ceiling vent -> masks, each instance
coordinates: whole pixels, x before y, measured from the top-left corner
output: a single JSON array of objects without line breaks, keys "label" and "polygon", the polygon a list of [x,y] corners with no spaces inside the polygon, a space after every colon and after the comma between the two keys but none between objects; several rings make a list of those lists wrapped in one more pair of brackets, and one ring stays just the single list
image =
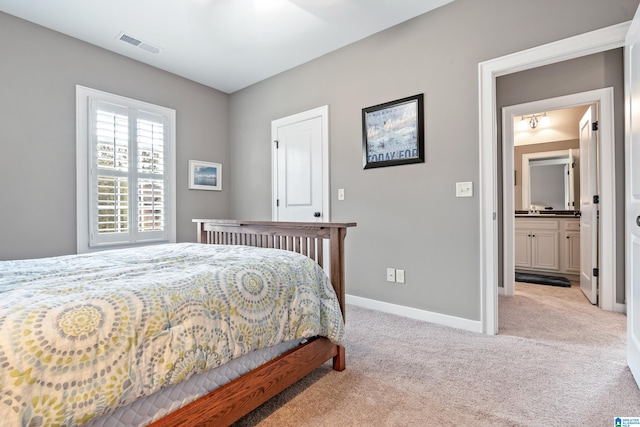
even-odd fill
[{"label": "ceiling vent", "polygon": [[139,48],[148,52],[156,54],[160,52],[160,48],[151,44],[138,39],[122,31],[116,38],[124,42]]}]

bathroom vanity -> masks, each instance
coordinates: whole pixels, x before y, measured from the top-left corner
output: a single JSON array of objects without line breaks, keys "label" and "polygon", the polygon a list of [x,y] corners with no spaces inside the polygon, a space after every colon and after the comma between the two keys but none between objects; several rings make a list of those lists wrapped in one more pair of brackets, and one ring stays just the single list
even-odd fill
[{"label": "bathroom vanity", "polygon": [[515,231],[514,235],[515,269],[519,272],[531,272],[561,276],[573,281],[579,280],[580,266],[580,230],[579,217],[575,213],[567,214],[546,213],[536,214],[515,214]]}]

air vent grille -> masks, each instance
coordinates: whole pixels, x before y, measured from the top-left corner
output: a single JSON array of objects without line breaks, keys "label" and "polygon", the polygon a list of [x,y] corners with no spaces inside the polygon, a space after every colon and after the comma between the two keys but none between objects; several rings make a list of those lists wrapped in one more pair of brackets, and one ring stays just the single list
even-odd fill
[{"label": "air vent grille", "polygon": [[142,49],[155,54],[159,53],[160,49],[152,45],[146,43],[142,43],[138,46]]},{"label": "air vent grille", "polygon": [[134,46],[151,53],[156,54],[160,52],[160,48],[149,43],[143,41],[124,32],[121,32],[116,38],[119,40]]},{"label": "air vent grille", "polygon": [[122,33],[119,37],[119,41],[120,40],[133,45],[135,46],[139,46],[142,42],[141,41],[130,36]]}]

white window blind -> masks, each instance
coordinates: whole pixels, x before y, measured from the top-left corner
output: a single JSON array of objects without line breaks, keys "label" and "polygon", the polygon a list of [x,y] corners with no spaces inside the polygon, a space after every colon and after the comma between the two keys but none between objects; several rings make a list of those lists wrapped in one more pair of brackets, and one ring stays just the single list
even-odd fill
[{"label": "white window blind", "polygon": [[130,150],[129,125],[129,114],[126,108],[93,100],[92,105],[91,118],[95,121],[95,125],[93,145],[95,162],[92,162],[91,186],[97,194],[92,197],[92,244],[99,244],[101,239],[97,238],[95,234],[119,233],[119,240],[125,240],[129,231],[129,154]]},{"label": "white window blind", "polygon": [[[172,164],[175,153],[175,111],[85,88],[77,88],[78,120],[86,123],[78,125],[78,170],[82,172],[82,156],[86,159],[86,174],[78,173],[78,252],[84,252],[92,248],[109,247],[152,242],[175,241],[175,168]],[[85,203],[87,216],[83,219],[82,200],[82,191],[88,192]],[[88,229],[87,237],[83,239],[81,232],[83,222]]]},{"label": "white window blind", "polygon": [[92,160],[90,191],[91,212],[90,219],[90,245],[133,243],[142,241],[167,240],[165,221],[167,208],[165,167],[165,140],[164,136],[165,118],[160,115],[95,99],[91,101],[90,118],[94,123],[91,142]]},{"label": "white window blind", "polygon": [[139,114],[137,122],[137,173],[138,177],[137,186],[137,213],[138,217],[137,224],[139,232],[163,231],[165,227],[165,203],[164,164],[165,160],[164,151],[164,124],[159,119],[148,114]]}]

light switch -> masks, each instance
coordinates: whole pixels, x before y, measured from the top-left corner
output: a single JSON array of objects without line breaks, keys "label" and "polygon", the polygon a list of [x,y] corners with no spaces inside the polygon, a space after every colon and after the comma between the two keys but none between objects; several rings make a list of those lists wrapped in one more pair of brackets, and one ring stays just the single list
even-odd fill
[{"label": "light switch", "polygon": [[343,189],[338,189],[338,200],[344,200],[345,198],[345,190]]},{"label": "light switch", "polygon": [[473,195],[473,183],[471,182],[457,182],[456,185],[456,197],[472,197]]}]

